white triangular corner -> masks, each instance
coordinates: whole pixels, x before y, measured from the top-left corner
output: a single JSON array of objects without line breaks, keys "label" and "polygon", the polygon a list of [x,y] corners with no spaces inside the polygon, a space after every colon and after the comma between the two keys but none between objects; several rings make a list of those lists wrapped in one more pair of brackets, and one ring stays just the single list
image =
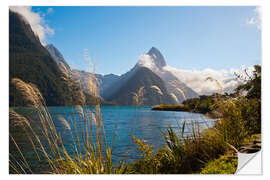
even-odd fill
[{"label": "white triangular corner", "polygon": [[261,155],[261,151],[259,151],[259,152],[247,154],[242,153],[238,153],[238,165],[237,170],[235,174],[240,175],[260,175],[262,174]]}]

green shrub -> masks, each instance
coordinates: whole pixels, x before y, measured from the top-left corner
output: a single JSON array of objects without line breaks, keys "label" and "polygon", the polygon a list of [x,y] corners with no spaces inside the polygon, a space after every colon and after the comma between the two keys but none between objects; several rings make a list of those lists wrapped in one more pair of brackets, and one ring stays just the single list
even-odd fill
[{"label": "green shrub", "polygon": [[205,167],[201,170],[201,174],[234,174],[237,168],[238,162],[239,161],[235,158],[224,156],[220,156],[220,158],[213,160],[207,163]]},{"label": "green shrub", "polygon": [[136,144],[138,145],[138,149],[142,152],[142,156],[143,158],[133,163],[130,167],[134,172],[139,173],[147,173],[154,174],[152,173],[165,174],[180,174],[195,173],[199,173],[204,164],[210,160],[217,158],[219,155],[223,155],[226,152],[227,146],[222,137],[213,129],[208,129],[201,133],[194,130],[192,135],[188,137],[183,137],[185,122],[182,128],[183,129],[176,132],[170,127],[163,134],[166,144],[163,148],[158,149],[158,150],[155,154],[152,149],[141,140],[136,140]]}]

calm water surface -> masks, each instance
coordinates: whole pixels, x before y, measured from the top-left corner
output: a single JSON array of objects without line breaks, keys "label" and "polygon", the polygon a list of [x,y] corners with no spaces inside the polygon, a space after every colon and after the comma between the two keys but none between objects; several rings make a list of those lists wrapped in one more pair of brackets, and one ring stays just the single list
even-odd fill
[{"label": "calm water surface", "polygon": [[[131,139],[131,134],[137,138],[144,139],[149,144],[153,145],[154,149],[161,148],[164,142],[161,131],[166,129],[170,123],[170,125],[177,130],[179,126],[182,127],[182,123],[186,120],[186,124],[185,135],[192,133],[192,122],[198,121],[201,128],[212,126],[215,120],[216,119],[210,119],[200,114],[185,112],[161,111],[152,111],[150,107],[142,107],[118,106],[103,106],[101,109],[102,116],[106,133],[107,142],[110,144],[115,131],[116,135],[112,151],[114,164],[122,160],[134,161],[140,157],[135,145]],[[79,116],[79,112],[73,107],[47,107],[50,113],[57,129],[64,141],[65,146],[70,153],[74,153],[74,147],[70,130],[68,130],[61,119],[64,118],[69,124],[74,133],[73,119],[75,119],[77,126],[84,125],[84,121]],[[18,139],[18,143],[22,146],[27,157],[33,158],[33,150],[30,144],[22,139],[25,135],[21,134],[17,131],[11,128],[10,131]],[[16,112],[23,114],[29,117],[32,111],[28,108],[14,108]],[[128,152],[128,158],[126,153],[126,152]],[[93,125],[95,122],[93,119]],[[80,128],[78,128],[79,132]]]}]

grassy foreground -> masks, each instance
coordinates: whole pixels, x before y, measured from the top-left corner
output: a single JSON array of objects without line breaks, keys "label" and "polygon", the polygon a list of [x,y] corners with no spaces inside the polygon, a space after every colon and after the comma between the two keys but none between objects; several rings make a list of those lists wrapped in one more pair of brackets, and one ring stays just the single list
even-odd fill
[{"label": "grassy foreground", "polygon": [[[260,84],[260,67],[256,67],[252,79],[247,80],[245,84],[237,88],[237,94],[242,90],[248,91],[245,96],[235,94],[236,98],[221,99],[215,98],[214,103],[209,106],[222,114],[222,118],[216,122],[215,126],[202,131],[200,129],[199,123],[192,123],[192,133],[188,136],[184,136],[186,124],[186,120],[182,123],[178,130],[174,130],[169,126],[167,130],[161,132],[165,141],[164,147],[154,151],[152,146],[133,136],[133,140],[141,154],[141,158],[134,162],[129,164],[125,161],[119,162],[117,166],[112,164],[112,151],[114,139],[109,143],[107,142],[102,118],[99,105],[92,106],[92,109],[84,109],[80,106],[76,107],[79,112],[80,119],[84,122],[85,126],[81,128],[85,130],[79,133],[75,119],[73,123],[75,131],[72,135],[74,144],[75,155],[71,155],[65,148],[61,136],[56,130],[51,117],[46,108],[41,103],[37,110],[37,114],[41,122],[41,130],[46,142],[47,148],[43,143],[37,133],[26,118],[20,117],[20,126],[23,128],[36,155],[37,162],[41,161],[47,164],[48,170],[43,173],[62,174],[194,174],[210,174],[221,173],[223,174],[234,173],[237,167],[237,160],[236,154],[245,140],[250,138],[253,134],[261,132],[261,107]],[[10,133],[10,141],[15,147],[21,159],[14,159],[12,154],[10,154],[10,173],[20,174],[23,173],[33,173],[31,164],[29,164],[16,141]],[[92,123],[92,114],[93,110],[96,121],[96,127]],[[204,107],[202,101],[197,101],[199,106]],[[136,101],[141,102],[138,98],[144,96],[136,95]],[[20,116],[13,112],[12,116]],[[70,125],[67,122],[67,130]]]}]

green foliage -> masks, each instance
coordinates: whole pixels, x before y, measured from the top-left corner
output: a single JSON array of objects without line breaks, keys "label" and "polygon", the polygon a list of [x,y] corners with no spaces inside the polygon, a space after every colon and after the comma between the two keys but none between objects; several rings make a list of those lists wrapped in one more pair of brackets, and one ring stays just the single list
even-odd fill
[{"label": "green foliage", "polygon": [[216,109],[217,103],[217,97],[221,98],[225,98],[226,97],[225,95],[221,96],[223,95],[213,94],[215,95],[208,96],[204,95],[199,97],[200,98],[195,98],[189,99],[183,102],[183,103],[185,106],[187,108],[195,112],[204,113],[202,114],[208,113]]},{"label": "green foliage", "polygon": [[223,115],[222,119],[216,123],[216,127],[223,135],[226,141],[237,148],[240,147],[243,141],[246,137],[255,133],[260,133],[261,131],[260,102],[256,99],[247,99],[243,97],[241,98],[236,99],[238,100],[232,100],[224,102],[219,108],[219,111],[221,111]]},{"label": "green foliage", "polygon": [[143,159],[139,160],[128,166],[136,173],[142,173],[151,174],[155,173],[162,174],[177,174],[198,173],[203,166],[210,160],[214,159],[226,152],[227,146],[222,137],[213,129],[209,129],[201,133],[193,131],[192,135],[188,137],[184,137],[184,132],[183,131],[185,124],[185,122],[179,132],[175,132],[169,125],[169,127],[166,132],[163,133],[163,137],[166,143],[164,147],[159,149],[157,152],[153,152],[151,147],[143,142],[142,140],[136,140],[136,144],[138,145],[138,149],[142,152]]},{"label": "green foliage", "polygon": [[153,107],[152,106],[152,110],[159,110],[174,111],[189,111],[189,109],[187,108],[188,107],[182,104],[178,105],[172,105],[160,104],[162,105],[157,105]]},{"label": "green foliage", "polygon": [[[214,127],[203,131],[202,133],[196,132],[193,128],[193,134],[188,137],[183,137],[185,122],[183,124],[182,130],[178,132],[173,131],[171,127],[168,128],[167,133],[163,133],[163,136],[166,143],[165,147],[161,148],[155,153],[148,151],[150,155],[146,158],[139,161],[133,167],[135,172],[140,173],[150,173],[154,172],[159,173],[196,173],[200,172],[203,174],[230,174],[234,173],[237,167],[237,159],[230,158],[226,156],[223,156],[229,149],[237,152],[237,148],[241,147],[244,141],[254,133],[260,133],[261,129],[261,70],[260,66],[256,66],[252,76],[245,84],[238,86],[237,91],[243,90],[247,91],[246,96],[240,96],[240,93],[227,94],[223,95],[218,94],[214,94],[210,96],[201,96],[198,98],[189,99],[183,102],[183,105],[178,106],[168,105],[153,106],[153,110],[169,110],[190,111],[202,113],[208,113],[214,111],[218,112],[223,115],[216,123]],[[145,171],[144,164],[148,165]],[[147,145],[137,144],[140,146],[147,146]],[[142,150],[144,148],[138,148]]]},{"label": "green foliage", "polygon": [[223,114],[223,118],[216,123],[216,127],[223,136],[225,141],[226,141],[230,144],[236,147],[236,148],[240,146],[243,140],[247,135],[247,132],[245,128],[245,121],[243,118],[242,113],[240,108],[241,104],[237,101],[227,101],[227,102],[223,104],[220,108],[220,110]]},{"label": "green foliage", "polygon": [[261,67],[260,65],[256,65],[255,64],[254,69],[252,76],[250,76],[245,70],[246,75],[248,78],[249,79],[244,79],[239,75],[238,74],[238,78],[240,78],[247,82],[241,85],[236,88],[236,93],[238,93],[243,90],[247,91],[247,93],[246,98],[250,99],[254,98],[259,99],[261,99]]},{"label": "green foliage", "polygon": [[219,158],[208,162],[205,167],[201,170],[201,174],[234,174],[237,168],[238,162],[239,161],[235,158],[224,156],[220,156]]},{"label": "green foliage", "polygon": [[128,167],[132,172],[137,173],[150,174],[154,174],[158,173],[159,160],[155,155],[153,150],[151,146],[145,143],[144,140],[140,139],[137,139],[137,138],[133,136],[132,138],[134,142],[137,146],[137,149],[142,152],[141,153],[142,159],[135,161],[135,163],[131,164],[128,165]]},{"label": "green foliage", "polygon": [[[69,155],[64,146],[61,137],[56,131],[52,120],[50,116],[47,112],[41,112],[37,109],[39,113],[44,136],[47,139],[52,156],[49,156],[38,136],[28,123],[25,123],[26,128],[33,138],[31,142],[35,151],[38,146],[46,159],[52,173],[67,174],[100,173],[108,174],[113,173],[169,173],[173,174],[178,173],[233,173],[237,165],[235,159],[229,159],[223,156],[217,159],[220,155],[224,155],[231,146],[238,148],[247,136],[256,133],[260,133],[261,127],[261,67],[257,65],[252,77],[244,84],[238,87],[237,91],[246,90],[248,95],[241,97],[236,94],[230,95],[223,95],[215,94],[211,96],[202,96],[184,101],[183,105],[175,106],[162,105],[156,109],[187,110],[191,110],[195,112],[206,113],[217,110],[224,116],[216,124],[214,128],[210,128],[201,132],[196,130],[193,125],[193,134],[184,138],[185,121],[178,133],[169,126],[167,130],[163,135],[166,145],[155,153],[151,146],[140,140],[133,137],[134,142],[142,153],[142,158],[139,160],[127,165],[122,162],[118,167],[112,167],[111,147],[108,147],[105,140],[103,141],[105,134],[101,115],[97,113],[98,126],[96,128],[97,145],[93,144],[91,131],[86,128],[85,132],[82,136],[84,152],[80,147],[76,149],[77,155],[73,156]],[[78,103],[78,97],[80,97],[80,88],[71,81],[71,79],[66,79],[46,50],[40,43],[38,39],[32,31],[30,25],[24,22],[18,14],[10,12],[9,16],[10,20],[9,27],[10,80],[15,77],[21,79],[28,84],[30,82],[36,85],[43,95],[47,105],[70,105]],[[172,98],[168,93],[162,80],[147,68],[140,68],[136,73],[117,93],[113,95],[112,100],[120,104],[129,105],[133,104],[133,98],[132,93],[136,93],[140,87],[144,87],[146,90],[144,105],[149,105],[174,102]],[[10,86],[10,105],[17,105],[14,98],[17,94],[11,84]],[[163,94],[163,96],[150,87],[154,85],[158,86]],[[20,172],[20,168],[16,167],[16,163],[9,162],[16,172]],[[85,114],[81,116],[87,125],[90,117]],[[78,132],[74,136],[77,140],[76,144],[81,144]],[[100,112],[99,106],[95,106],[96,112]],[[102,152],[102,146],[105,146],[105,156]],[[27,162],[23,162],[26,168],[29,168]]]},{"label": "green foliage", "polygon": [[[246,137],[250,136],[256,133],[261,133],[261,68],[259,65],[255,65],[253,75],[252,77],[247,74],[249,78],[245,83],[241,85],[236,88],[236,98],[220,102],[218,111],[223,114],[223,118],[216,124],[217,130],[218,128],[224,137],[229,143],[237,148],[240,147]],[[247,91],[245,96],[241,96],[239,92],[243,90]]]}]

